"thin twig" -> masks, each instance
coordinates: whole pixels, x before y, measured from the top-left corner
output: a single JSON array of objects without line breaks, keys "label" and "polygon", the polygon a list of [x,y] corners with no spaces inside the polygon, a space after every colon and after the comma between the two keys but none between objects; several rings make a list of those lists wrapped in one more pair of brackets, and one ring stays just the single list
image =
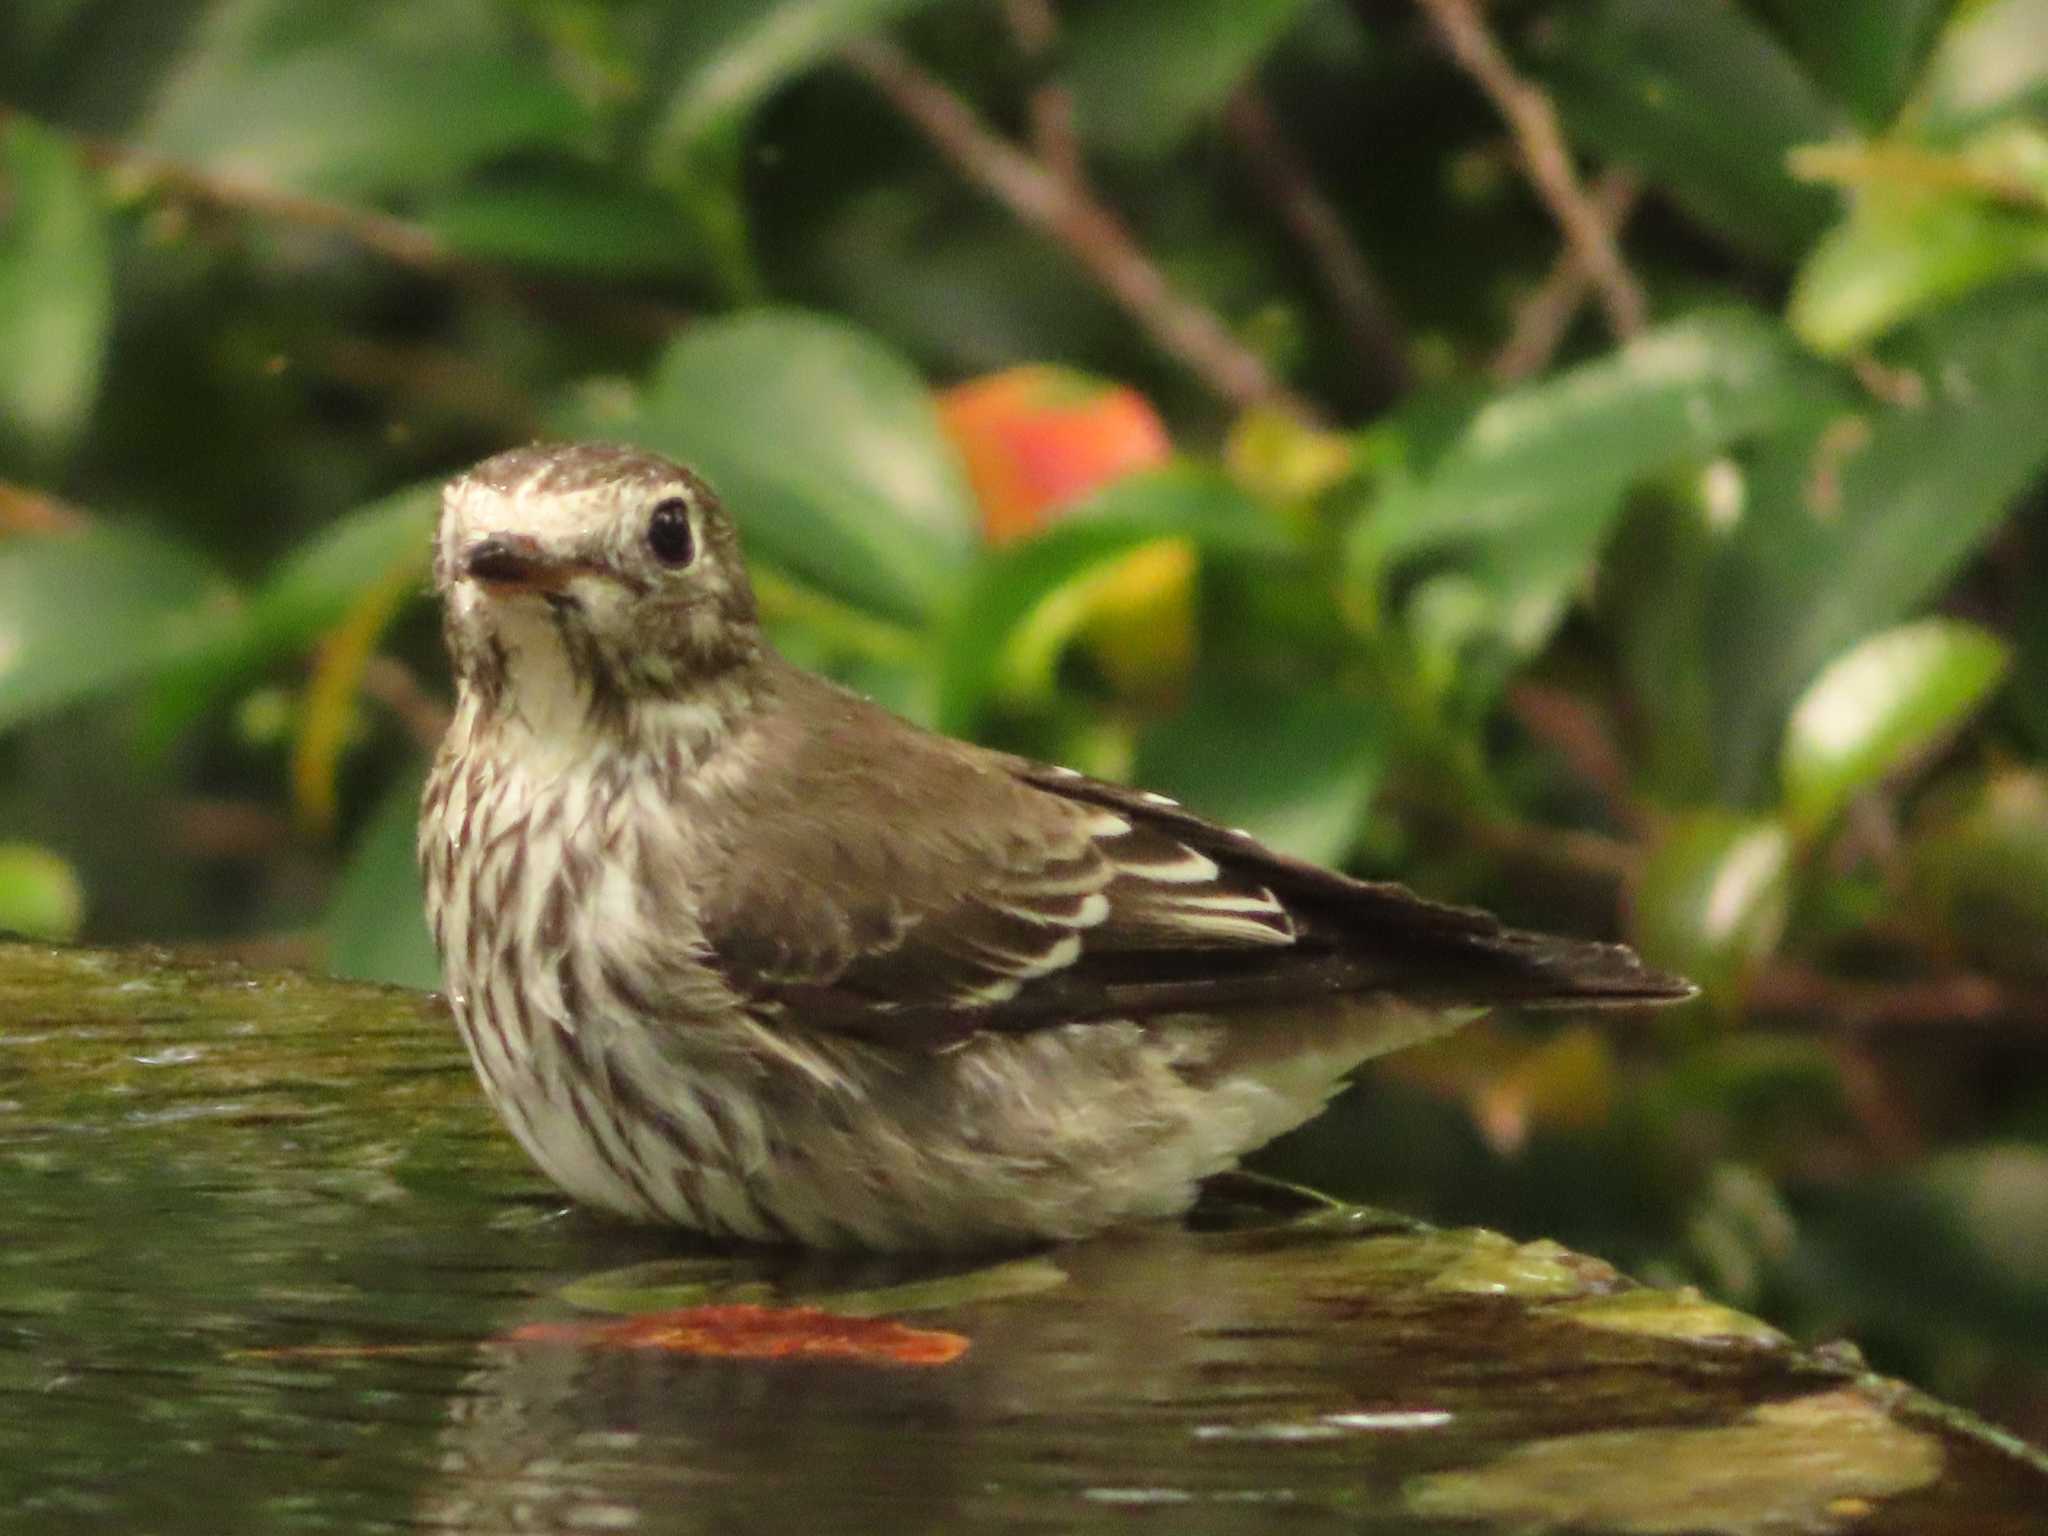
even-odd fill
[{"label": "thin twig", "polygon": [[[1043,74],[1031,91],[1028,106],[1031,142],[1039,159],[1052,173],[1078,187],[1083,181],[1083,169],[1072,94],[1065,84],[1049,74]],[[1005,0],[1004,10],[1012,34],[1025,58],[1042,71],[1057,40],[1058,22],[1050,0]]]},{"label": "thin twig", "polygon": [[1315,413],[1276,379],[1264,360],[1238,340],[1215,312],[1174,287],[1116,214],[1084,186],[1071,183],[988,128],[971,106],[893,44],[872,38],[848,45],[841,56],[964,175],[1005,205],[1017,218],[1061,244],[1164,351],[1185,365],[1217,395],[1239,407],[1271,404],[1311,422]]},{"label": "thin twig", "polygon": [[361,692],[389,710],[416,745],[429,754],[436,750],[451,718],[445,704],[429,690],[401,660],[381,652],[368,658],[360,678]]},{"label": "thin twig", "polygon": [[[1516,307],[1510,335],[1488,367],[1496,382],[1511,383],[1535,376],[1548,367],[1569,330],[1570,325],[1593,288],[1592,276],[1576,246],[1566,245],[1543,280]],[[1636,205],[1641,186],[1631,171],[1612,167],[1595,180],[1591,195],[1611,237],[1617,237]]]},{"label": "thin twig", "polygon": [[1382,406],[1404,393],[1410,381],[1407,340],[1383,288],[1334,204],[1322,191],[1305,160],[1255,86],[1247,85],[1235,94],[1227,109],[1226,124],[1253,175],[1257,188],[1301,246],[1329,300],[1353,354],[1364,374],[1369,405]]},{"label": "thin twig", "polygon": [[1640,285],[1626,266],[1609,228],[1580,183],[1549,96],[1517,73],[1480,13],[1476,0],[1418,0],[1453,57],[1490,98],[1508,126],[1529,179],[1594,284],[1612,332],[1620,339],[1634,335],[1644,326],[1648,309]]}]

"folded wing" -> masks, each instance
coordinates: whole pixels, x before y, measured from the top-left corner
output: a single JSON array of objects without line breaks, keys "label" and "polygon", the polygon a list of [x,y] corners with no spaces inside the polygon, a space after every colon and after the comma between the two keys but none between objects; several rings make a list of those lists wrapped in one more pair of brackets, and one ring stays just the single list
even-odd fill
[{"label": "folded wing", "polygon": [[1157,796],[918,734],[918,749],[936,754],[918,765],[838,763],[803,802],[770,809],[774,849],[707,893],[702,915],[711,960],[734,990],[754,1005],[807,1026],[935,1049],[982,1031],[1023,1031],[1076,1022],[1263,1010],[1346,994],[1394,991],[1415,1002],[1443,1005],[1589,1006],[1670,1001],[1690,994],[1687,983],[1644,967],[1626,948],[1514,931],[1481,911],[1429,902],[1396,885],[1361,882],[1279,854]]}]

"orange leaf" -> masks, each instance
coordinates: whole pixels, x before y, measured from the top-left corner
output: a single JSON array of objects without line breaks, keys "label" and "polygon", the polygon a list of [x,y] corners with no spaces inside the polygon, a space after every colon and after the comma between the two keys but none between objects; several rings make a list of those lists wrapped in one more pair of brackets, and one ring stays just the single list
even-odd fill
[{"label": "orange leaf", "polygon": [[956,1333],[911,1328],[888,1320],[840,1316],[817,1308],[724,1304],[649,1313],[611,1322],[535,1323],[516,1328],[504,1340],[513,1343],[558,1343],[600,1348],[651,1349],[703,1356],[758,1359],[834,1359],[867,1363],[926,1366],[949,1364],[967,1350],[970,1340]]}]

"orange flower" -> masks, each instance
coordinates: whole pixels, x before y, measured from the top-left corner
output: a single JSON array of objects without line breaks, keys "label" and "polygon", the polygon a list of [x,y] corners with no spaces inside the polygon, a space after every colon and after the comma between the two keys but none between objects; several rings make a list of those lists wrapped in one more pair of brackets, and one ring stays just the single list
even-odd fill
[{"label": "orange flower", "polygon": [[1138,392],[1058,365],[1032,363],[968,381],[938,395],[938,407],[943,426],[961,452],[982,513],[984,537],[997,544],[1029,534],[1090,493],[1135,471],[1163,465],[1172,455],[1172,445],[1159,415]]}]

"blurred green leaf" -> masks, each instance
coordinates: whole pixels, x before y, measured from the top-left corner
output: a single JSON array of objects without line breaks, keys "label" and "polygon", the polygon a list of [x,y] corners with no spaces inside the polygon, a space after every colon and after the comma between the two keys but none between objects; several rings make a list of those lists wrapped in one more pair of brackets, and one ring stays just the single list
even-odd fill
[{"label": "blurred green leaf", "polygon": [[1102,0],[1076,10],[1062,48],[1079,125],[1086,140],[1113,154],[1137,158],[1157,157],[1171,151],[1231,94],[1306,7],[1306,0]]},{"label": "blurred green leaf", "polygon": [[0,543],[0,730],[49,710],[150,678],[211,649],[233,633],[239,617],[236,591],[204,557],[168,540],[135,530],[100,528],[75,536],[19,537]]},{"label": "blurred green leaf", "polygon": [[1476,411],[1438,459],[1415,478],[1394,483],[1360,531],[1371,560],[1458,543],[1476,543],[1526,533],[1591,554],[1618,508],[1616,492],[1648,475],[1798,419],[1816,418],[1842,390],[1831,373],[1804,356],[1781,325],[1748,309],[1709,309],[1656,328],[1604,357],[1496,396]]},{"label": "blurred green leaf", "polygon": [[1284,531],[1223,474],[1185,464],[1117,480],[1042,534],[985,554],[953,605],[940,637],[939,727],[957,734],[970,733],[1011,680],[1028,671],[1040,689],[1050,689],[1054,656],[1043,657],[1037,665],[1021,669],[1012,655],[1020,637],[1029,635],[1034,617],[1064,590],[1141,545],[1165,538],[1187,538],[1202,554],[1284,555],[1293,548]]},{"label": "blurred green leaf", "polygon": [[83,886],[69,863],[52,851],[29,843],[0,843],[0,931],[59,941],[76,939],[83,921],[86,902]]},{"label": "blurred green leaf", "polygon": [[896,619],[918,619],[943,600],[964,572],[978,519],[959,459],[939,427],[928,390],[911,366],[876,338],[838,321],[791,311],[758,311],[697,325],[671,347],[654,374],[637,416],[620,427],[628,437],[689,462],[705,474],[739,522],[752,551],[825,592]]},{"label": "blurred green leaf", "polygon": [[1850,108],[1865,127],[1873,130],[1890,122],[1904,100],[1935,38],[1951,0],[1767,0],[1765,8],[1790,40],[1803,68],[1817,83]]},{"label": "blurred green leaf", "polygon": [[1971,1256],[1982,1264],[1986,1278],[2015,1298],[2028,1298],[2043,1315],[2048,1315],[2048,1148],[2015,1144],[1997,1144],[1958,1149],[1934,1159],[1918,1178],[1922,1188],[1951,1213],[1962,1233],[1966,1235]]},{"label": "blurred green leaf", "polygon": [[424,597],[440,500],[439,481],[409,487],[340,515],[271,569],[252,595],[247,610],[248,641],[259,653],[277,653],[305,645],[342,619],[365,590],[408,564],[421,572],[420,593]]},{"label": "blurred green leaf", "polygon": [[1833,820],[1851,800],[1941,739],[1982,703],[2010,667],[2010,649],[1995,636],[1961,621],[1935,618],[1900,626],[1873,635],[1827,666],[1808,688],[1791,713],[1780,758],[1785,811],[1801,834],[1812,835]]},{"label": "blurred green leaf", "polygon": [[418,214],[418,222],[465,256],[552,271],[629,279],[687,276],[703,264],[698,228],[681,214],[672,200],[649,187],[589,170],[562,168],[462,186],[434,199]]},{"label": "blurred green leaf", "polygon": [[0,452],[20,452],[31,465],[46,466],[60,461],[86,423],[97,396],[112,318],[112,279],[107,221],[99,192],[70,143],[23,117],[0,122]]},{"label": "blurred green leaf", "polygon": [[140,742],[144,752],[160,752],[234,684],[281,657],[304,650],[346,617],[368,590],[402,578],[408,565],[417,571],[418,595],[427,595],[431,536],[439,504],[438,483],[409,488],[341,515],[270,569],[232,623],[223,623],[211,644],[193,650],[159,676]]},{"label": "blurred green leaf", "polygon": [[0,63],[0,82],[6,82],[15,70],[25,63],[39,62],[37,55],[59,43],[65,34],[96,1],[92,0],[16,0],[8,7],[0,39],[11,45],[4,52],[10,56]]},{"label": "blurred green leaf", "polygon": [[1192,809],[1228,825],[1241,827],[1277,849],[1323,864],[1340,864],[1352,850],[1386,768],[1392,721],[1373,702],[1348,693],[1277,688],[1269,682],[1215,670],[1201,675],[1186,706],[1141,734],[1132,781],[1181,800]]},{"label": "blurred green leaf", "polygon": [[1810,346],[1827,355],[1840,355],[1862,349],[1909,317],[1996,280],[2021,272],[2048,268],[2048,217],[2037,211],[2013,209],[1962,193],[1939,195],[1874,188],[1860,195],[1850,217],[1820,240],[1799,269],[1788,311],[1788,322]]},{"label": "blurred green leaf", "polygon": [[428,988],[440,987],[440,967],[424,917],[424,895],[415,855],[422,776],[416,771],[392,787],[378,804],[361,831],[333,894],[325,922],[328,969],[340,976]]},{"label": "blurred green leaf", "polygon": [[1745,510],[1728,535],[1712,548],[1704,650],[1715,698],[1710,735],[1721,795],[1738,803],[1763,796],[1786,711],[1822,666],[1866,635],[1903,619],[1945,586],[1998,528],[2012,501],[2048,465],[2048,311],[2040,284],[2011,284],[1930,317],[1904,335],[1892,362],[1923,380],[1929,397],[1919,406],[1870,407],[1859,422],[1844,417],[1823,432],[1794,434],[1757,453],[1750,466]]},{"label": "blurred green leaf", "polygon": [[497,155],[524,148],[576,149],[590,134],[590,114],[538,65],[519,58],[480,51],[375,48],[350,40],[274,54],[253,54],[212,81],[210,89],[174,90],[145,130],[144,141],[151,150],[227,179],[338,196],[369,197],[436,186]]},{"label": "blurred green leaf", "polygon": [[[2023,680],[2048,678],[2048,540],[2042,539],[2038,527],[2016,542],[2021,553],[2016,561],[2019,577],[2017,611],[2013,616],[2012,633],[2015,648],[2014,671]],[[2048,690],[2034,685],[2011,689],[2005,705],[2021,734],[2029,754],[2035,758],[2048,757]]]},{"label": "blurred green leaf", "polygon": [[1959,140],[1999,115],[2048,112],[2048,0],[1979,0],[1956,7],[1922,78],[1908,121],[1917,135],[1936,142]]},{"label": "blurred green leaf", "polygon": [[2009,770],[1938,795],[1916,823],[1906,853],[1915,903],[1970,959],[1998,972],[2032,978],[2048,976],[2048,777],[2035,770]]},{"label": "blurred green leaf", "polygon": [[1819,1127],[1838,1134],[1854,1123],[1845,1099],[1838,1057],[1825,1040],[1784,1033],[1734,1032],[1703,1041],[1646,1088],[1647,1108],[1668,1127],[1710,1116],[1743,1126],[1744,1142],[1761,1150],[1770,1143],[1797,1145],[1799,1130]]},{"label": "blurred green leaf", "polygon": [[707,139],[728,134],[761,99],[830,56],[845,43],[882,28],[933,0],[690,0],[690,4],[668,8],[665,51],[685,64],[663,106],[651,139],[651,155],[658,179],[673,181],[676,166]]},{"label": "blurred green leaf", "polygon": [[1842,114],[1766,30],[1733,4],[1672,4],[1665,0],[1590,0],[1557,11],[1559,25],[1544,43],[1544,74],[1574,142],[1637,169],[1730,243],[1756,256],[1781,260],[1797,254],[1827,224],[1833,205],[1830,195],[1792,180],[1785,157],[1793,147],[1827,138],[1842,124]]},{"label": "blurred green leaf", "polygon": [[[1899,1173],[1867,1177],[1810,1204],[1802,1223],[1802,1245],[1791,1263],[1830,1320],[1851,1319],[1860,1337],[1925,1340],[1930,1331],[1942,1335],[1940,1355],[1952,1371],[1992,1350],[2004,1361],[2048,1359],[2048,1292],[2042,1256],[2048,1253],[2048,1155],[2040,1146],[2006,1142],[1966,1146]],[[1955,1334],[1960,1328],[1970,1342],[1959,1347]]]},{"label": "blurred green leaf", "polygon": [[1725,1004],[1753,966],[1776,949],[1787,919],[1792,846],[1785,828],[1775,821],[1745,818],[1716,810],[1687,814],[1664,831],[1641,873],[1633,901],[1636,945],[1649,961],[1690,977],[1712,998]]}]

